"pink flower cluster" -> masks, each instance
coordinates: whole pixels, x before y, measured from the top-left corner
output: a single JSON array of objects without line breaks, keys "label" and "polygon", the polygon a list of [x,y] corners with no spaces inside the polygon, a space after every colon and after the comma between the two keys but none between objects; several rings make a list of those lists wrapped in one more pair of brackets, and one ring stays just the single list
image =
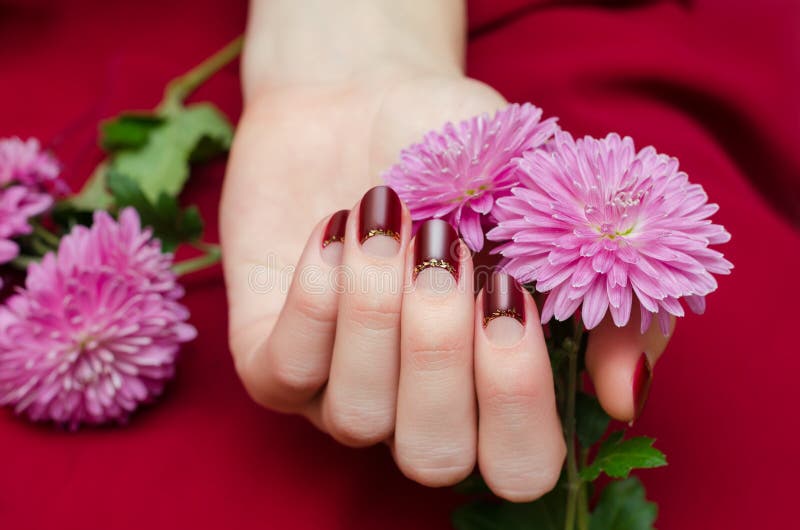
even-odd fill
[{"label": "pink flower cluster", "polygon": [[554,118],[541,121],[542,110],[530,104],[515,105],[497,112],[493,119],[484,114],[458,124],[447,124],[441,132],[433,131],[426,134],[421,143],[413,144],[400,153],[400,162],[385,172],[384,179],[406,203],[415,222],[431,218],[444,218],[457,228],[468,247],[474,251],[480,251],[485,243],[482,221],[491,211],[497,198],[507,195],[515,183],[513,160],[527,152],[543,146],[558,128]]},{"label": "pink flower cluster", "polygon": [[442,216],[458,229],[470,249],[481,250],[486,227],[488,239],[502,243],[491,252],[501,254],[500,267],[523,283],[533,283],[538,291],[548,293],[542,312],[542,323],[570,318],[579,308],[586,329],[595,328],[609,312],[617,327],[628,324],[637,299],[643,332],[656,316],[663,332],[668,333],[670,315],[683,316],[682,300],[697,314],[705,310],[705,297],[718,287],[713,274],[728,274],[733,265],[709,245],[726,243],[731,235],[709,219],[717,210],[700,185],[690,183],[676,160],[648,147],[637,151],[631,138],[611,134],[602,139],[587,137],[576,141],[569,133],[559,130],[552,119],[541,121],[541,111],[529,105],[513,105],[490,119],[484,116],[446,127],[442,133],[431,133],[401,154],[400,161],[386,172],[385,179],[406,202],[415,221]]},{"label": "pink flower cluster", "polygon": [[68,187],[59,179],[60,171],[59,164],[53,156],[42,150],[39,141],[33,137],[24,142],[19,137],[0,139],[0,186],[4,186],[14,182],[33,189],[40,189],[44,191],[51,191],[57,194],[63,194],[68,192]]},{"label": "pink flower cluster", "polygon": [[0,404],[14,406],[17,413],[25,414],[33,420],[50,420],[76,428],[80,423],[99,424],[113,420],[122,421],[141,404],[159,394],[173,374],[180,344],[195,338],[196,330],[186,322],[190,313],[177,301],[184,293],[171,269],[172,257],[161,252],[160,243],[152,237],[150,230],[142,230],[136,210],[129,208],[121,212],[118,223],[105,212],[96,212],[92,228],[77,226],[61,240],[57,254],[47,253],[40,263],[30,265],[24,289],[9,298],[0,309]]},{"label": "pink flower cluster", "polygon": [[59,166],[55,159],[49,154],[41,150],[39,143],[35,138],[25,142],[16,138],[0,139],[0,264],[7,263],[19,255],[19,247],[13,238],[31,233],[30,219],[45,212],[53,204],[53,196],[65,193],[68,189],[59,176]]},{"label": "pink flower cluster", "polygon": [[658,316],[662,331],[669,333],[669,315],[684,316],[679,299],[683,298],[694,312],[703,313],[705,306],[704,297],[716,289],[717,283],[712,274],[728,274],[733,265],[707,246],[727,242],[731,237],[723,228],[707,219],[719,209],[716,204],[708,204],[708,197],[700,185],[690,183],[686,174],[679,170],[678,160],[658,153],[651,146],[637,151],[631,138],[612,134],[603,139],[587,137],[575,141],[569,133],[559,131],[549,149],[528,153],[518,160],[520,182],[510,196],[499,200],[495,209],[496,227],[489,232],[489,239],[507,242],[494,250],[504,255],[503,268],[522,282],[536,282],[537,291],[549,293],[542,311],[542,321],[567,319],[581,306],[583,323],[589,329],[597,326],[608,311],[618,327],[629,322],[634,294],[640,305],[642,331],[647,330],[654,315]]}]

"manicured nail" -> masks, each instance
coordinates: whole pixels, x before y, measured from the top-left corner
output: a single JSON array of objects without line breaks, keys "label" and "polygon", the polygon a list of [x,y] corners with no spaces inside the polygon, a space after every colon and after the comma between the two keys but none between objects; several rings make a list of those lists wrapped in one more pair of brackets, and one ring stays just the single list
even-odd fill
[{"label": "manicured nail", "polygon": [[647,400],[652,380],[652,368],[649,360],[646,354],[642,353],[636,366],[633,379],[633,394],[635,411],[634,420],[639,418],[643,410]]},{"label": "manicured nail", "polygon": [[322,241],[322,257],[325,262],[330,265],[335,266],[340,264],[343,250],[346,222],[349,214],[349,210],[340,210],[333,214],[330,219],[325,230]]},{"label": "manicured nail", "polygon": [[[377,186],[368,191],[363,197],[360,205],[359,234],[361,244],[367,251],[381,256],[388,257],[395,255],[399,249],[400,236],[402,225],[402,209],[401,202],[397,194],[387,186]],[[367,245],[366,243],[377,236],[383,236]]]},{"label": "manicured nail", "polygon": [[413,277],[417,286],[426,287],[435,292],[448,293],[458,280],[459,270],[459,242],[458,235],[449,223],[440,219],[431,219],[420,225],[415,238]]},{"label": "manicured nail", "polygon": [[330,219],[327,226],[323,237],[322,246],[323,248],[334,242],[343,242],[345,233],[346,222],[349,214],[349,210],[340,210],[333,214]]},{"label": "manicured nail", "polygon": [[484,307],[484,314],[483,325],[486,326],[493,320],[500,317],[510,317],[516,319],[519,323],[524,325],[525,307],[525,294],[523,289],[513,277],[505,273],[495,272],[490,277],[485,287],[483,303]]},{"label": "manicured nail", "polygon": [[511,346],[520,340],[524,334],[525,310],[525,294],[522,288],[514,278],[504,273],[495,272],[489,278],[484,289],[483,300],[483,324],[487,338],[496,346]]}]

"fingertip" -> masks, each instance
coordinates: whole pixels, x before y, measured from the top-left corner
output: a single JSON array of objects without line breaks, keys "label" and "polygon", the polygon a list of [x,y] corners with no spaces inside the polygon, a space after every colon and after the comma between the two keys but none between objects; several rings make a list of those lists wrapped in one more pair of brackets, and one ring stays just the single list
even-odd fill
[{"label": "fingertip", "polygon": [[347,220],[350,214],[350,210],[339,210],[327,218],[326,226],[321,241],[321,251],[322,260],[330,266],[334,267],[341,264]]},{"label": "fingertip", "polygon": [[598,399],[608,415],[619,421],[631,422],[637,419],[643,412],[653,379],[653,367],[664,350],[669,339],[662,334],[657,323],[654,322],[644,334],[640,334],[638,318],[633,318],[625,327],[617,327],[610,317],[606,317],[589,335],[586,357],[586,367],[592,379]]}]

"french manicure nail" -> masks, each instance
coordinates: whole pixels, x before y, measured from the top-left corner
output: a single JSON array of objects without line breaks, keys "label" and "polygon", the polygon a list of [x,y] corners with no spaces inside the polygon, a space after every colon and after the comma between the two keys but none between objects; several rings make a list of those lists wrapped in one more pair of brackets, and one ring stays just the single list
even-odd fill
[{"label": "french manicure nail", "polygon": [[517,281],[509,275],[503,273],[495,272],[489,278],[484,289],[483,298],[483,325],[486,336],[493,345],[503,347],[510,346],[518,342],[524,334],[525,310],[525,294]]},{"label": "french manicure nail", "polygon": [[[396,192],[387,186],[377,186],[368,191],[363,197],[360,205],[359,232],[360,241],[362,245],[375,236],[387,236],[399,243],[402,224],[402,209],[401,202]],[[396,254],[399,244],[394,244],[387,248],[390,252],[394,248],[390,255]],[[377,254],[387,255],[382,247]]]},{"label": "french manicure nail", "polygon": [[524,325],[525,309],[525,294],[517,281],[511,276],[505,273],[495,272],[490,277],[485,287],[483,300],[484,312],[483,324],[485,328],[493,320],[500,317],[510,317],[516,319],[519,323]]},{"label": "french manicure nail", "polygon": [[459,269],[459,242],[458,235],[449,223],[440,219],[432,219],[425,222],[420,226],[415,238],[413,279],[417,279],[422,272],[428,269],[446,271],[454,280],[458,281]]},{"label": "french manicure nail", "polygon": [[346,222],[349,214],[349,210],[340,210],[333,214],[330,219],[323,234],[321,254],[324,262],[331,266],[336,266],[340,264],[342,259]]},{"label": "french manicure nail", "polygon": [[340,210],[332,215],[328,223],[323,236],[322,245],[323,249],[333,242],[343,242],[345,233],[346,222],[349,214],[349,210]]},{"label": "french manicure nail", "polygon": [[633,394],[635,411],[634,420],[639,418],[643,410],[647,400],[652,380],[652,368],[649,360],[646,354],[642,353],[636,366],[633,379]]}]

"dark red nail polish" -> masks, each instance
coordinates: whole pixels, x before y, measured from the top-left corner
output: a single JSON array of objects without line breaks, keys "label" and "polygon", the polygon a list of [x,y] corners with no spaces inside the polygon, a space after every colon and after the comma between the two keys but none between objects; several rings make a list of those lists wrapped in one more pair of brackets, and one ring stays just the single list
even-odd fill
[{"label": "dark red nail polish", "polygon": [[652,369],[648,358],[646,354],[642,353],[636,366],[633,379],[633,394],[635,411],[634,420],[639,418],[643,410],[647,400],[652,380]]},{"label": "dark red nail polish", "polygon": [[458,280],[459,264],[459,242],[458,235],[449,223],[440,219],[431,219],[421,224],[416,234],[414,254],[415,258],[413,275],[414,279],[422,270],[432,267],[442,268],[450,272],[456,280]]},{"label": "dark red nail polish", "polygon": [[368,191],[364,196],[360,204],[359,235],[361,243],[376,235],[383,235],[392,237],[399,241],[402,225],[402,208],[400,199],[394,190],[387,186],[377,186]]},{"label": "dark red nail polish", "polygon": [[485,326],[492,320],[496,318],[506,316],[514,318],[524,325],[525,319],[525,293],[519,283],[511,276],[505,273],[495,272],[490,277],[484,289],[483,307],[484,311],[483,325]]},{"label": "dark red nail polish", "polygon": [[323,248],[334,242],[343,242],[345,233],[346,222],[349,214],[349,210],[340,210],[332,215],[329,221],[323,236],[322,245]]}]

